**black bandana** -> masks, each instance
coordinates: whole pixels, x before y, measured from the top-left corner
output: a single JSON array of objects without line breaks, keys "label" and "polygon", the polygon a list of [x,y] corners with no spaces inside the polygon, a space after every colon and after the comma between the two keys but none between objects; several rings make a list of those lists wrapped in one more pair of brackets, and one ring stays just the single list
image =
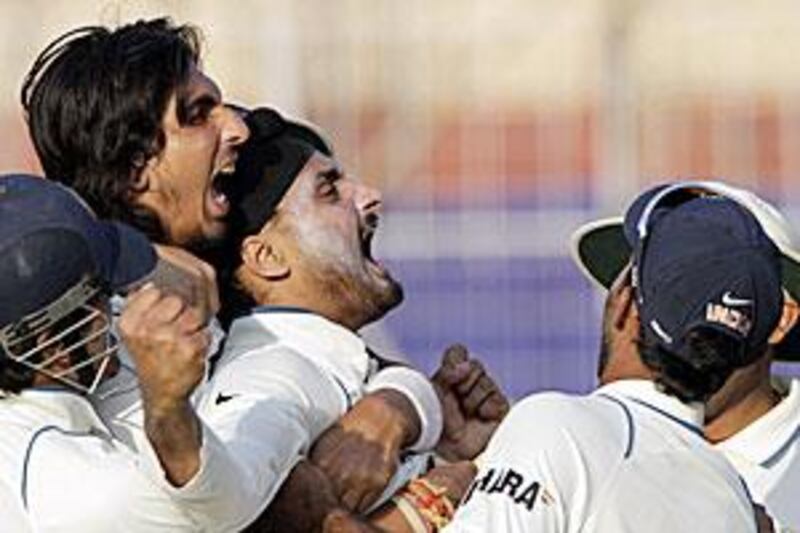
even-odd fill
[{"label": "black bandana", "polygon": [[250,137],[240,151],[235,173],[224,181],[225,192],[231,202],[232,210],[230,227],[234,238],[257,233],[272,216],[281,200],[314,152],[318,151],[328,156],[332,155],[331,148],[320,135],[308,126],[284,119],[278,112],[268,108],[257,108],[246,115],[245,120],[250,130]]}]

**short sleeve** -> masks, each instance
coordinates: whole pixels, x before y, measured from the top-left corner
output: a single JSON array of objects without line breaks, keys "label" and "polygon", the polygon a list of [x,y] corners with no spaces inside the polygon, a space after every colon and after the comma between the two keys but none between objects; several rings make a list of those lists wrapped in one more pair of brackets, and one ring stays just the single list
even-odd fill
[{"label": "short sleeve", "polygon": [[199,404],[199,414],[236,464],[236,470],[243,476],[239,482],[247,487],[247,500],[258,503],[247,512],[253,518],[268,505],[298,460],[307,453],[317,437],[344,413],[345,399],[334,383],[317,366],[293,351],[282,348],[277,350],[254,351],[232,360],[218,370],[203,392]]},{"label": "short sleeve", "polygon": [[[569,427],[580,424],[581,412],[573,406],[574,399],[564,395],[547,393],[530,397],[514,407],[497,430],[479,461],[479,470],[452,522],[445,532],[470,532],[499,531],[511,533],[529,533],[566,532],[570,522],[585,509],[587,496],[585,488],[588,473],[581,444]],[[571,421],[566,427],[564,419]]]}]

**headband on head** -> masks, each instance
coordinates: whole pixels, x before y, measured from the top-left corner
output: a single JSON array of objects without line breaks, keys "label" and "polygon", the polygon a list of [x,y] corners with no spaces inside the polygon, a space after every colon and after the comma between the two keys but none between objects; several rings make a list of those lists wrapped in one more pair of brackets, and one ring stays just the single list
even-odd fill
[{"label": "headband on head", "polygon": [[315,151],[331,157],[333,152],[330,146],[320,134],[310,127],[294,121],[284,119],[277,111],[269,108],[257,108],[245,114],[245,121],[250,131],[250,137],[240,151],[235,173],[230,179],[225,180],[225,191],[233,208],[231,226],[233,233],[242,236],[257,233],[270,218],[296,178]]}]

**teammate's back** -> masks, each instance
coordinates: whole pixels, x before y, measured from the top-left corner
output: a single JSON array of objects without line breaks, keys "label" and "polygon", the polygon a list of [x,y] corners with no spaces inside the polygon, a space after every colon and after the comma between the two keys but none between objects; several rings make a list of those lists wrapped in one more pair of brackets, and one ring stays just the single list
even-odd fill
[{"label": "teammate's back", "polygon": [[702,412],[658,391],[652,382],[640,380],[622,380],[607,385],[587,396],[573,396],[557,393],[544,393],[531,396],[516,405],[498,430],[483,457],[480,470],[451,531],[484,531],[488,523],[490,531],[525,532],[545,531],[576,532],[656,532],[697,531],[727,533],[756,531],[752,509],[746,490],[733,469],[697,432],[696,419]]}]

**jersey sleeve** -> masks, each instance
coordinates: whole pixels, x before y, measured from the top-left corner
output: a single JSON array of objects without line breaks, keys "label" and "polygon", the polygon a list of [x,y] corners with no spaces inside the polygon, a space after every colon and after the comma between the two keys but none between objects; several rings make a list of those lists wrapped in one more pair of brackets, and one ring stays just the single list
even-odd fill
[{"label": "jersey sleeve", "polygon": [[243,476],[240,482],[246,485],[249,501],[254,502],[247,514],[253,519],[266,507],[299,459],[306,454],[317,437],[343,414],[346,404],[344,392],[338,388],[334,380],[306,358],[286,348],[256,351],[239,356],[217,371],[199,401],[199,415],[236,464],[236,470]]},{"label": "jersey sleeve", "polygon": [[0,516],[2,519],[3,526],[7,531],[11,531],[19,533],[27,533],[32,531],[30,524],[21,503],[14,492],[4,483],[0,480]]},{"label": "jersey sleeve", "polygon": [[432,450],[438,442],[441,435],[443,424],[443,418],[441,404],[430,380],[418,370],[402,365],[393,365],[382,368],[370,378],[366,385],[366,392],[373,392],[384,389],[394,390],[405,396],[414,408],[420,422],[420,434],[416,440],[408,449],[415,452],[421,452]]},{"label": "jersey sleeve", "polygon": [[580,411],[570,406],[572,399],[563,395],[547,393],[533,396],[516,405],[503,421],[478,461],[479,467],[478,473],[449,526],[444,530],[448,533],[498,531],[513,533],[550,533],[570,531],[568,524],[584,511],[587,504],[586,478],[588,474],[585,462],[584,445],[564,423],[565,419],[570,420],[570,425],[580,422],[569,417],[580,416]]},{"label": "jersey sleeve", "polygon": [[249,523],[255,510],[260,508],[263,500],[260,494],[253,488],[257,479],[245,470],[247,465],[239,460],[234,448],[226,446],[209,426],[201,422],[202,442],[200,453],[200,467],[197,473],[185,484],[179,487],[172,486],[166,478],[153,447],[144,448],[142,455],[141,468],[149,480],[155,480],[161,490],[181,511],[189,523],[199,530],[206,530],[226,532],[238,531]]}]

